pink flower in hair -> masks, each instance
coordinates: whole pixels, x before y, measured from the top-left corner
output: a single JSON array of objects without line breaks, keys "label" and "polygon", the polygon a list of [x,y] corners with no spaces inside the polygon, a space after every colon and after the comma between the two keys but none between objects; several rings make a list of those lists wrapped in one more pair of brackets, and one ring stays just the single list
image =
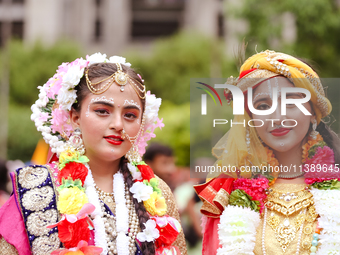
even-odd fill
[{"label": "pink flower in hair", "polygon": [[46,112],[41,112],[40,114],[39,121],[44,122],[46,122],[47,121],[49,117],[52,117],[48,115],[50,114]]},{"label": "pink flower in hair", "polygon": [[51,121],[51,128],[54,133],[58,132],[61,133],[65,132],[68,137],[73,129],[72,126],[68,122],[69,117],[69,113],[60,109],[56,109],[52,111],[52,113],[53,117]]},{"label": "pink flower in hair", "polygon": [[146,94],[145,117],[145,122],[144,133],[138,140],[138,149],[141,156],[145,153],[145,148],[147,145],[147,141],[157,136],[154,133],[154,131],[157,127],[161,129],[164,125],[162,122],[163,119],[158,119],[158,114],[159,108],[161,104],[161,99],[156,97],[148,91]]}]

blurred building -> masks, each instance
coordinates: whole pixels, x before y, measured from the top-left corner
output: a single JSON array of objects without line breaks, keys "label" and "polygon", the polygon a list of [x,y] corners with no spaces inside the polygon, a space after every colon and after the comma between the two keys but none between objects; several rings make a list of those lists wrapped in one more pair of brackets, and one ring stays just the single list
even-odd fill
[{"label": "blurred building", "polygon": [[[11,35],[28,43],[39,41],[46,45],[50,45],[63,38],[74,40],[80,44],[85,52],[91,53],[97,51],[105,52],[110,55],[119,53],[128,48],[135,48],[141,52],[147,52],[155,39],[164,36],[168,36],[182,30],[199,32],[210,37],[222,37],[225,42],[227,54],[232,55],[240,44],[239,36],[247,31],[248,25],[246,21],[233,18],[228,16],[228,9],[240,7],[244,4],[242,0],[0,0],[0,45],[3,45],[5,38]],[[274,38],[271,44],[274,49],[281,40],[291,44],[296,40],[296,28],[294,16],[290,13],[283,13],[280,19],[283,24],[282,38]]]},{"label": "blurred building", "polygon": [[4,43],[5,38],[10,35],[23,40],[28,44],[38,40],[46,45],[50,45],[63,38],[71,39],[79,43],[86,52],[101,51],[110,54],[120,52],[128,47],[140,47],[145,48],[149,47],[153,40],[162,36],[167,36],[182,30],[198,31],[209,36],[215,37],[224,35],[223,1],[218,0],[92,0],[0,0],[0,44]]}]

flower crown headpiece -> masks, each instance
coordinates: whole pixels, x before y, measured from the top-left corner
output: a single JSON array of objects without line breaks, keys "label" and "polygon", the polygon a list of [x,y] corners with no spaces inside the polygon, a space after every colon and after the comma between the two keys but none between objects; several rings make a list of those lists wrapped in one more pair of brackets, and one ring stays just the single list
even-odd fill
[{"label": "flower crown headpiece", "polygon": [[[59,156],[67,147],[67,140],[74,131],[71,125],[69,114],[72,106],[76,101],[77,97],[75,87],[79,84],[80,80],[85,74],[88,87],[93,94],[92,89],[94,84],[88,78],[85,69],[91,65],[97,63],[116,63],[118,71],[107,78],[108,82],[103,85],[106,90],[115,81],[121,86],[121,92],[129,80],[134,89],[137,88],[143,93],[145,93],[145,86],[136,80],[130,77],[122,71],[121,64],[129,67],[132,65],[127,62],[125,58],[118,56],[113,56],[107,59],[106,54],[96,53],[85,57],[87,59],[79,58],[69,63],[64,63],[59,66],[55,74],[42,86],[37,87],[40,91],[38,100],[31,107],[32,113],[31,118],[35,123],[37,130],[41,132],[44,139],[51,147],[51,151]],[[158,117],[158,113],[161,103],[161,99],[157,98],[148,91],[145,95],[144,126],[143,130],[136,139],[139,154],[144,155],[148,140],[155,137],[154,131],[157,127],[162,128],[164,125]],[[101,86],[100,93],[106,92]],[[137,86],[136,82],[143,88],[141,89]]]}]

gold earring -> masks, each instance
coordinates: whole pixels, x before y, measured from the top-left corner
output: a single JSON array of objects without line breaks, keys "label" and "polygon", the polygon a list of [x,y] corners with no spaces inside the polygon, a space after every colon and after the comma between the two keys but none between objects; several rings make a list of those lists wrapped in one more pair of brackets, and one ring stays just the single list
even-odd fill
[{"label": "gold earring", "polygon": [[76,150],[82,155],[86,154],[85,153],[85,149],[82,138],[81,137],[81,133],[82,135],[80,128],[76,128],[72,134],[68,141],[68,144]]},{"label": "gold earring", "polygon": [[315,118],[313,118],[311,122],[312,124],[312,132],[310,133],[310,137],[314,140],[318,139],[317,138],[317,136],[319,133],[320,132],[316,131],[317,126],[317,122]]}]

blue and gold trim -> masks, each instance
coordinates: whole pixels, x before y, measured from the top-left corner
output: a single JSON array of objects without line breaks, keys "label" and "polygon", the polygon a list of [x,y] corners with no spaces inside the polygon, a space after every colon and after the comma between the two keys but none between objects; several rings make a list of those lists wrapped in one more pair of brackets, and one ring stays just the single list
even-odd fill
[{"label": "blue and gold trim", "polygon": [[48,230],[47,226],[57,223],[60,217],[59,216],[56,203],[57,199],[52,177],[51,172],[45,166],[35,165],[17,169],[14,176],[14,191],[17,204],[22,214],[29,242],[33,255],[44,255],[49,254],[56,249],[60,248],[61,244],[59,240],[57,227]]}]

